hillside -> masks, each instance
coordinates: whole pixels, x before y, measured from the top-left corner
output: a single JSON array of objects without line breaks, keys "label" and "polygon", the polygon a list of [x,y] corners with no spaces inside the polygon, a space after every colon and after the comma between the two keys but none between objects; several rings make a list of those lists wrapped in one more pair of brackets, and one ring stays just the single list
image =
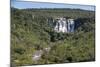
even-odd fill
[{"label": "hillside", "polygon": [[[46,64],[63,63],[76,62],[93,61],[95,60],[95,11],[91,11],[76,9],[39,9],[21,9],[11,8],[11,61],[12,67],[14,66],[27,65],[42,64]],[[74,32],[66,33],[61,33],[63,32],[58,33],[54,31],[52,23],[53,22],[49,23],[48,24],[47,19],[57,18],[55,17],[69,17],[75,19],[76,25],[76,29]],[[38,53],[42,54],[40,59],[36,61],[35,61],[32,59],[34,54],[38,54]],[[47,52],[45,52],[45,48],[49,48],[51,49]],[[42,51],[42,52],[40,51],[41,49]],[[43,52],[45,53],[42,53]]]}]

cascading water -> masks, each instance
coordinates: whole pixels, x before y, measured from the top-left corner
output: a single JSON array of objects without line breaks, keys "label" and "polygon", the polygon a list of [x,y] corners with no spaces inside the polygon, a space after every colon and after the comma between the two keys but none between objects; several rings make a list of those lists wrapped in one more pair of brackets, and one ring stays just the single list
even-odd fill
[{"label": "cascading water", "polygon": [[64,18],[59,18],[58,20],[57,18],[56,26],[54,28],[55,31],[58,32],[67,32],[67,28],[66,25],[67,27],[66,19]]},{"label": "cascading water", "polygon": [[68,32],[74,32],[74,25],[75,27],[74,20],[73,19],[69,19],[67,20],[68,26]]},{"label": "cascading water", "polygon": [[54,29],[56,32],[64,32],[62,33],[69,32],[74,32],[74,28],[75,24],[74,19],[70,19],[62,18],[58,18],[56,22],[56,26],[55,24]]}]

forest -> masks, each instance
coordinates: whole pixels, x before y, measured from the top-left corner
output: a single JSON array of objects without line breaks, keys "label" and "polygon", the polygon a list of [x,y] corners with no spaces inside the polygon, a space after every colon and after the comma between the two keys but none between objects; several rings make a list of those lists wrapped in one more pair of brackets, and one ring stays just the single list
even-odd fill
[{"label": "forest", "polygon": [[[51,8],[53,9],[48,8],[34,9],[36,8],[28,9],[23,9],[11,8],[11,66],[14,67],[25,65],[32,65],[45,64],[49,64],[66,63],[82,62],[91,61],[95,61],[95,11],[91,11],[78,9],[57,8]],[[52,23],[48,23],[47,20],[47,19],[54,18],[58,17],[69,17],[75,19],[76,25],[75,29],[76,28],[74,32],[66,33],[58,32],[60,33],[58,33],[53,30]],[[42,50],[41,58],[37,59],[38,60],[33,60],[33,55],[38,51],[39,51]],[[45,50],[45,48],[50,48],[50,50]]]}]

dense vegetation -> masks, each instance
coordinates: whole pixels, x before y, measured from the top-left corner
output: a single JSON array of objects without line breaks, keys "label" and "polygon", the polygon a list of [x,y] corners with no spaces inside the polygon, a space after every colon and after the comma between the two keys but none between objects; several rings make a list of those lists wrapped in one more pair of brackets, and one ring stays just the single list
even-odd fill
[{"label": "dense vegetation", "polygon": [[[43,64],[61,63],[74,62],[93,61],[95,60],[95,24],[95,11],[89,11],[77,9],[19,9],[11,8],[11,63],[12,67],[22,65],[26,65]],[[49,18],[62,17],[66,17],[74,18],[76,22],[76,28],[75,32],[69,33],[58,33],[53,30],[52,25],[53,24],[48,24],[47,19]],[[44,53],[41,58],[38,62],[39,63],[35,63],[32,59],[32,55],[33,55],[35,51],[44,49],[46,47],[51,47],[51,51],[50,49],[49,53]]]}]

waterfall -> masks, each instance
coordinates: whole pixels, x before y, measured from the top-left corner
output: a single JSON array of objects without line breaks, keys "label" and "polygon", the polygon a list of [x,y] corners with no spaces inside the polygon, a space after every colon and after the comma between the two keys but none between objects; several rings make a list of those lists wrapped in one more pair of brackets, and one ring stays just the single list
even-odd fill
[{"label": "waterfall", "polygon": [[74,19],[70,19],[62,18],[57,18],[56,20],[56,24],[54,28],[55,31],[58,32],[64,32],[62,33],[69,32],[74,32],[74,26],[75,26],[74,22],[75,24]]},{"label": "waterfall", "polygon": [[74,32],[74,25],[75,27],[74,20],[73,19],[69,19],[67,20],[68,24],[68,32]]}]

